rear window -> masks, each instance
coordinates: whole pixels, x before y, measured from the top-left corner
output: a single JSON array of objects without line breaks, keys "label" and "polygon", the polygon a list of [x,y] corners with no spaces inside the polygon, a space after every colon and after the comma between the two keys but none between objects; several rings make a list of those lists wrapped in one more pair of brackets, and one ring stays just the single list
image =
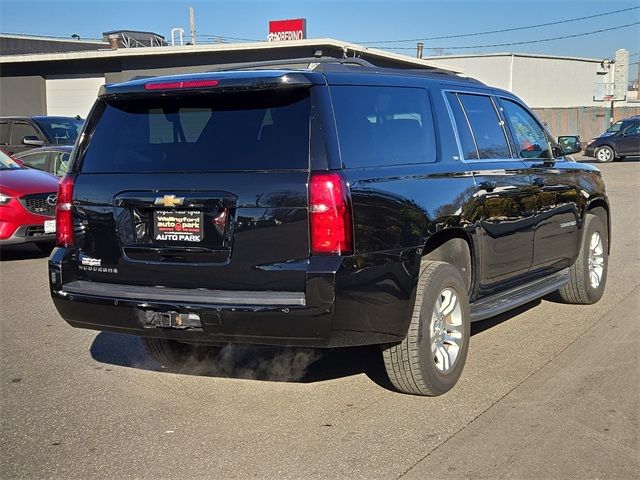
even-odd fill
[{"label": "rear window", "polygon": [[243,170],[309,169],[309,127],[310,107],[309,90],[296,90],[282,92],[270,91],[233,94],[189,95],[116,100],[106,103],[94,130],[90,134],[90,142],[84,154],[81,170],[86,173],[181,172]]},{"label": "rear window", "polygon": [[346,168],[353,168],[422,163],[435,161],[435,145],[433,121],[427,91],[419,88],[360,86],[335,86],[331,89],[342,160]]}]

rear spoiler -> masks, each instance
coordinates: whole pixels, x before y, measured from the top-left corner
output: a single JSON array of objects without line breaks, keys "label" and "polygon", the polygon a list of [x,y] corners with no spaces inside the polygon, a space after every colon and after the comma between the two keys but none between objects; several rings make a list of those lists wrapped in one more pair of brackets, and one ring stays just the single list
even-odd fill
[{"label": "rear spoiler", "polygon": [[136,95],[188,93],[217,93],[221,92],[255,90],[303,87],[326,84],[326,79],[321,73],[313,72],[261,70],[262,71],[230,71],[201,74],[142,78],[127,82],[101,86],[98,95],[99,99],[124,95]]}]

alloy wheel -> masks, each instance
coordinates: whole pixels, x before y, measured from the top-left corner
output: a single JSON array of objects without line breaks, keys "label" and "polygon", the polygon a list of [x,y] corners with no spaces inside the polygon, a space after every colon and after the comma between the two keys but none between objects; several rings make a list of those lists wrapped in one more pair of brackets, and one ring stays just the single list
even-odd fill
[{"label": "alloy wheel", "polygon": [[452,370],[455,366],[460,352],[463,346],[463,324],[462,311],[458,296],[454,289],[447,287],[441,291],[439,295],[433,310],[430,326],[431,342],[431,353],[436,369],[442,373],[446,373]]},{"label": "alloy wheel", "polygon": [[597,289],[601,283],[604,271],[604,252],[603,243],[599,232],[594,232],[591,237],[589,247],[588,265],[589,271],[590,283],[592,288]]}]

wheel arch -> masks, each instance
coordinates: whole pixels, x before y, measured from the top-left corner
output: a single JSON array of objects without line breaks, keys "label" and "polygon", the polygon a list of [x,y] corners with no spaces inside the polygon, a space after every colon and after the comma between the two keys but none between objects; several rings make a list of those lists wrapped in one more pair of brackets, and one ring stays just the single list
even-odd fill
[{"label": "wheel arch", "polygon": [[606,217],[605,222],[607,226],[607,240],[608,252],[610,255],[611,247],[611,224],[610,207],[608,203],[605,198],[601,197],[594,197],[589,199],[586,210],[585,215],[591,211],[597,208],[601,208],[605,211]]},{"label": "wheel arch", "polygon": [[438,231],[429,237],[425,244],[422,254],[423,258],[428,260],[445,262],[450,264],[459,271],[467,286],[470,293],[475,281],[475,254],[472,241],[468,234],[463,230],[458,228],[450,228]]},{"label": "wheel arch", "polygon": [[594,148],[594,157],[597,158],[596,155],[597,150],[603,147],[607,147],[611,149],[613,153],[614,154],[613,159],[618,158],[616,150],[612,144],[606,143],[602,143]]}]

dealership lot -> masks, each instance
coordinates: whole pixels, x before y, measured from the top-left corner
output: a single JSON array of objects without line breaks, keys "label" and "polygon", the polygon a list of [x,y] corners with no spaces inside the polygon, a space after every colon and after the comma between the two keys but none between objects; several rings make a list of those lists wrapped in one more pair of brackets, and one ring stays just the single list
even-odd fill
[{"label": "dealership lot", "polygon": [[372,348],[330,351],[243,349],[224,350],[214,366],[199,366],[194,374],[166,373],[144,355],[140,341],[133,337],[73,329],[60,320],[48,296],[45,257],[27,247],[2,252],[0,267],[1,297],[0,338],[0,468],[6,478],[196,478],[402,478],[511,477],[520,478],[634,478],[640,474],[638,429],[639,413],[638,387],[640,383],[638,308],[640,304],[640,210],[640,160],[602,165],[613,210],[612,253],[607,291],[601,302],[590,307],[557,304],[552,297],[527,305],[512,313],[474,325],[467,367],[459,384],[449,394],[436,398],[413,397],[388,390],[378,352]]}]

